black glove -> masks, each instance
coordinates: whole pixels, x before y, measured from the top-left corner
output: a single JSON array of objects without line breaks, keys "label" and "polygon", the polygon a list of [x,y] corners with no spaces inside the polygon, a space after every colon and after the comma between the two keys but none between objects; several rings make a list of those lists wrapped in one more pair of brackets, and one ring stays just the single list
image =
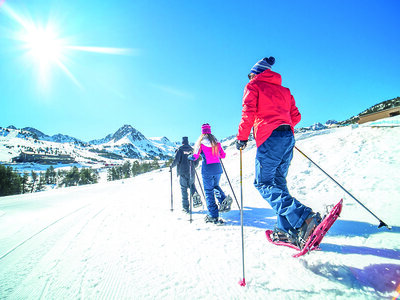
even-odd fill
[{"label": "black glove", "polygon": [[240,141],[242,140],[236,140],[236,147],[238,150],[242,149],[242,150],[246,148],[248,140]]}]

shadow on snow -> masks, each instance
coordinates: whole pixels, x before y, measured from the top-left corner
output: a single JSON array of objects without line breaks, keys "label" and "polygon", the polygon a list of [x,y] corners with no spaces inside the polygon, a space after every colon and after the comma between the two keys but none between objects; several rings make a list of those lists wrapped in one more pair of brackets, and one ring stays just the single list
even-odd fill
[{"label": "shadow on snow", "polygon": [[[336,221],[327,234],[327,236],[343,236],[352,237],[359,236],[367,238],[372,235],[385,232],[396,233],[396,234],[400,233],[400,227],[394,227],[389,231],[385,228],[378,228],[377,225],[373,225],[369,223],[347,220],[339,220]],[[400,250],[388,249],[382,248],[384,249],[346,245],[325,244],[323,240],[321,244],[321,249],[328,252],[334,252],[344,254],[354,254],[371,255],[393,259],[400,260]],[[262,208],[244,207],[243,216],[244,214],[244,226],[262,229],[273,229],[276,222],[275,213],[272,209]],[[223,217],[227,218],[227,224],[229,225],[240,226],[240,212],[235,210],[228,213],[223,214]]]},{"label": "shadow on snow", "polygon": [[314,265],[308,265],[307,261],[303,259],[302,264],[315,274],[326,278],[331,281],[338,282],[349,288],[355,289],[372,288],[377,292],[386,293],[395,291],[400,281],[400,265],[392,264],[378,264],[370,265],[362,269],[340,265],[335,265],[331,263],[325,263]]},{"label": "shadow on snow", "polygon": [[[317,275],[322,276],[332,281],[338,282],[350,288],[360,289],[371,288],[380,293],[386,293],[395,291],[400,282],[400,265],[394,264],[374,264],[361,269],[343,265],[336,265],[329,263],[324,263],[313,265],[309,265],[306,259],[300,259],[304,266]],[[400,233],[400,227],[394,227],[389,231],[385,228],[378,229],[377,225],[373,225],[369,223],[338,219],[326,235],[328,236],[346,236],[350,237],[359,236],[366,237],[383,232]],[[400,251],[393,249],[383,249],[359,246],[330,244],[322,242],[320,246],[324,252],[334,252],[342,254],[350,254],[371,255],[391,259],[400,260]],[[273,229],[276,222],[275,213],[272,209],[264,208],[244,207],[244,226],[262,229]],[[237,209],[221,215],[226,219],[226,225],[240,226],[240,213]],[[197,213],[208,213],[204,210]]]}]

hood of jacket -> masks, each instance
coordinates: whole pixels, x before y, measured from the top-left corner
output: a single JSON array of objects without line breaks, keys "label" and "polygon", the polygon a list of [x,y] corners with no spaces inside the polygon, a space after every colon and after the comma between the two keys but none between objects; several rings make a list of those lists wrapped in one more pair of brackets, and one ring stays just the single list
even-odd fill
[{"label": "hood of jacket", "polygon": [[282,85],[282,79],[280,74],[267,69],[267,70],[255,76],[249,83],[250,84],[255,83],[258,81],[262,81],[277,85]]}]

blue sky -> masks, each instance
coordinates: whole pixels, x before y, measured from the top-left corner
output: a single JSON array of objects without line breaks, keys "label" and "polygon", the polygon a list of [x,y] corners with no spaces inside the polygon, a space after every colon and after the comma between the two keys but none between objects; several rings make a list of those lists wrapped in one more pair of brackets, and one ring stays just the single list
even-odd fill
[{"label": "blue sky", "polygon": [[[87,141],[103,137],[125,124],[130,124],[148,137],[165,136],[172,140],[180,141],[182,136],[187,135],[192,142],[199,136],[201,123],[210,122],[214,134],[219,138],[236,134],[241,114],[242,93],[251,67],[264,56],[274,56],[277,60],[272,69],[282,75],[283,85],[290,88],[302,115],[301,127],[331,119],[344,120],[379,102],[400,96],[400,32],[398,24],[400,1],[217,1],[213,0],[195,1],[128,0],[124,1],[56,0],[0,0],[0,126],[34,127],[50,135],[62,133]],[[47,32],[46,43],[36,32]]]}]

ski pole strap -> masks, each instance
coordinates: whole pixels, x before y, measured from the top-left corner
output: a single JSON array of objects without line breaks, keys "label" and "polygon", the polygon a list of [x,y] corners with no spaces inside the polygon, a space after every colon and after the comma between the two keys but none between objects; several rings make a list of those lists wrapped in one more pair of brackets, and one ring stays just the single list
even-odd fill
[{"label": "ski pole strap", "polygon": [[393,229],[389,226],[379,218],[370,210],[362,203],[356,198],[339,183],[332,177],[327,173],[310,158],[305,154],[298,148],[295,146],[293,147],[305,157],[319,169],[334,182],[343,190],[349,195],[359,204],[365,209],[381,223],[378,226],[378,228],[380,228],[384,226],[390,230]]}]

